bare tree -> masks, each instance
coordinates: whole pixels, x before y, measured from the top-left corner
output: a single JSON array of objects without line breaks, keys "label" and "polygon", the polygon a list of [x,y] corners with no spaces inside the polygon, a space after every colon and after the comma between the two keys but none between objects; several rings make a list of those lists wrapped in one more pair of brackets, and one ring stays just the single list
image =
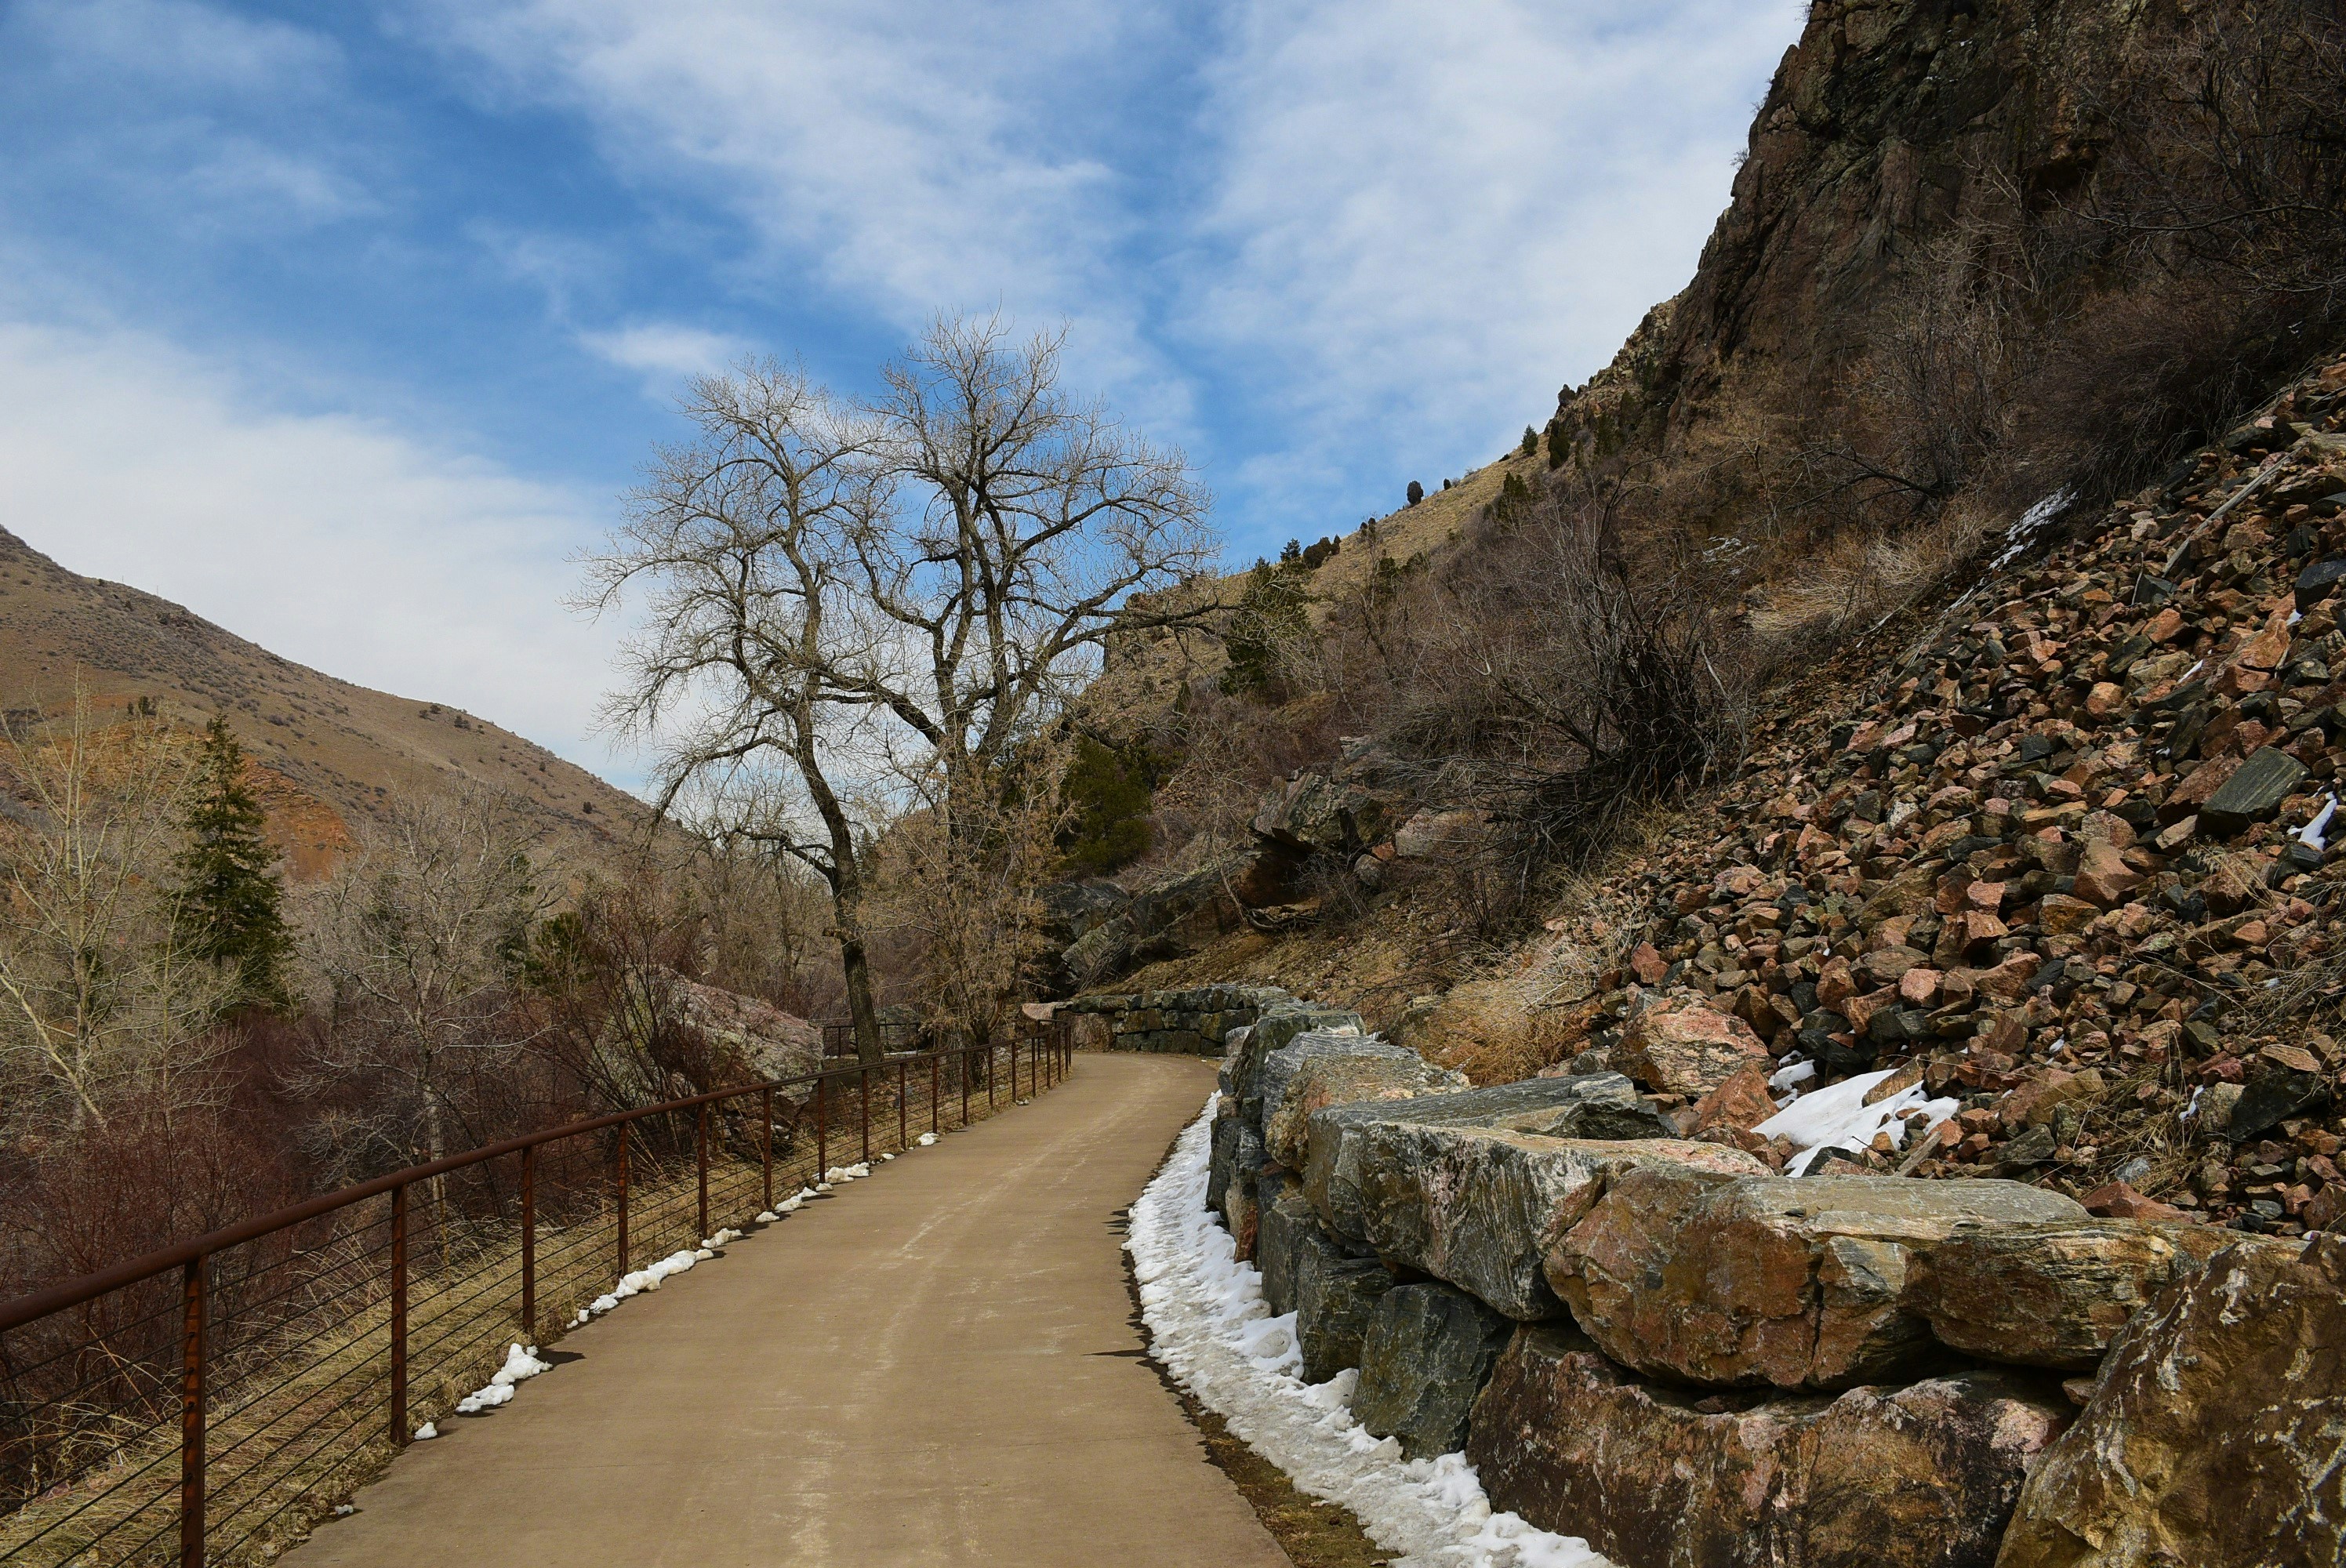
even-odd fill
[{"label": "bare tree", "polygon": [[306,898],[302,921],[304,954],[332,991],[332,1013],[314,1067],[329,1078],[371,1080],[379,1084],[372,1121],[350,1135],[367,1150],[361,1163],[441,1157],[455,1145],[471,1105],[467,1089],[481,1057],[505,1058],[527,1041],[500,1023],[508,984],[546,899],[537,888],[525,838],[497,798],[479,791],[395,801],[384,820],[362,830],[361,857]]},{"label": "bare tree", "polygon": [[162,720],[136,711],[117,723],[101,720],[78,682],[69,709],[58,718],[9,727],[1,756],[16,801],[0,822],[0,1054],[14,1075],[44,1085],[63,1097],[74,1123],[104,1123],[109,1105],[135,1084],[152,1104],[168,1104],[172,1086],[187,1087],[202,1064],[199,1044],[225,995],[219,978],[176,937],[164,884],[190,769]]},{"label": "bare tree", "polygon": [[859,1054],[880,1054],[864,908],[870,891],[862,842],[879,824],[858,816],[852,798],[885,798],[884,781],[935,768],[946,784],[945,827],[987,809],[964,790],[985,787],[1096,661],[1112,628],[1188,623],[1197,612],[1174,606],[1135,607],[1132,596],[1173,585],[1210,557],[1206,497],[1180,453],[1146,443],[1096,403],[1078,403],[1059,390],[1060,336],[1014,343],[1000,321],[939,320],[913,351],[883,371],[887,395],[872,407],[849,406],[794,370],[759,361],[695,382],[683,408],[700,439],[659,453],[611,547],[591,563],[587,602],[608,608],[639,579],[649,585],[648,631],[630,645],[609,718],[622,731],[659,738],[658,803],[665,812],[696,801],[712,825],[748,835],[813,869],[828,883]]}]

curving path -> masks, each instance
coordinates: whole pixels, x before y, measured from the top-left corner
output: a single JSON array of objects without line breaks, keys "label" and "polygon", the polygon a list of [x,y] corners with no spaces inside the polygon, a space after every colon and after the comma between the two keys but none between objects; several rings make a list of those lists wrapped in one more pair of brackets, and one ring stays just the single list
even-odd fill
[{"label": "curving path", "polygon": [[1120,1216],[1213,1085],[1210,1064],[1182,1057],[1086,1054],[1066,1084],[1027,1105],[911,1154],[562,1340],[570,1360],[487,1417],[450,1420],[443,1439],[413,1447],[357,1500],[359,1512],[326,1525],[285,1560],[301,1567],[624,1563],[632,1568],[876,1568],[880,1565],[983,1564],[1115,1568],[1287,1568],[1288,1561],[1203,1447],[1141,1350],[1125,1279]]}]

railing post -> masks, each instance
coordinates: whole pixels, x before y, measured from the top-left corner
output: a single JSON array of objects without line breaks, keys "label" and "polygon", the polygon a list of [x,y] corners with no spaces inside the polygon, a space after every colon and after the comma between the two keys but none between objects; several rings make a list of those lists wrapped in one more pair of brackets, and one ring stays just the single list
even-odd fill
[{"label": "railing post", "polygon": [[897,1091],[897,1105],[899,1115],[899,1150],[905,1148],[910,1145],[908,1127],[906,1102],[908,1095],[908,1061],[900,1057]]},{"label": "railing post", "polygon": [[866,1064],[860,1068],[860,1122],[862,1162],[868,1165],[872,1157],[870,1136],[870,1105],[871,1068]]},{"label": "railing post", "polygon": [[204,1568],[206,1530],[206,1378],[208,1309],[204,1257],[186,1263],[183,1271],[183,1364],[181,1402],[180,1558],[183,1568]]},{"label": "railing post", "polygon": [[405,1446],[411,1439],[407,1420],[408,1186],[404,1182],[393,1189],[391,1230],[390,1410],[391,1434],[394,1446]]},{"label": "railing post", "polygon": [[760,1209],[770,1212],[773,1201],[772,1164],[772,1090],[770,1084],[761,1093],[761,1168],[763,1201]]},{"label": "railing post", "polygon": [[530,1145],[522,1151],[522,1321],[525,1339],[534,1341],[536,1337],[535,1186],[536,1182],[536,1145]]},{"label": "railing post", "polygon": [[817,1078],[815,1103],[818,1140],[818,1157],[815,1175],[816,1182],[823,1180],[823,1174],[829,1167],[827,1154],[827,1096],[826,1092],[827,1075],[819,1073]]},{"label": "railing post", "polygon": [[996,1107],[996,1074],[994,1064],[995,1045],[989,1038],[988,1044],[984,1047],[989,1113],[993,1113]]},{"label": "railing post", "polygon": [[617,1157],[617,1273],[623,1278],[629,1270],[628,1201],[629,1188],[629,1148],[632,1123],[622,1123],[619,1127]]},{"label": "railing post", "polygon": [[705,1239],[711,1234],[709,1225],[709,1173],[708,1143],[709,1105],[705,1102],[698,1108],[697,1133],[698,1211],[699,1228],[696,1234],[697,1239]]},{"label": "railing post", "polygon": [[960,1082],[961,1113],[961,1125],[965,1128],[971,1124],[970,1109],[972,1087],[972,1052],[965,1046],[959,1052],[957,1064]]},{"label": "railing post", "polygon": [[941,1096],[941,1056],[933,1054],[931,1057],[932,1072],[931,1075],[932,1126],[930,1130],[933,1135],[941,1133],[940,1105]]}]

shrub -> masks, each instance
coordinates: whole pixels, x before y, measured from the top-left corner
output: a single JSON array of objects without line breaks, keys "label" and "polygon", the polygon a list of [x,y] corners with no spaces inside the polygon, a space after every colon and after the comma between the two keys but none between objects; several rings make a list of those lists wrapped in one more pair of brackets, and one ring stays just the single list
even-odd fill
[{"label": "shrub", "polygon": [[1423,499],[1424,492],[1423,484],[1413,479],[1408,484],[1406,490],[1406,502],[1408,505],[1414,506]]},{"label": "shrub", "polygon": [[1280,675],[1285,653],[1310,635],[1305,608],[1309,596],[1299,579],[1300,546],[1295,562],[1276,568],[1259,561],[1250,573],[1225,640],[1229,662],[1219,681],[1225,694],[1267,694]]},{"label": "shrub", "polygon": [[1057,838],[1069,871],[1086,875],[1107,875],[1141,857],[1153,847],[1152,810],[1154,789],[1164,770],[1165,760],[1143,740],[1117,748],[1089,736],[1078,737],[1061,789],[1072,818]]}]

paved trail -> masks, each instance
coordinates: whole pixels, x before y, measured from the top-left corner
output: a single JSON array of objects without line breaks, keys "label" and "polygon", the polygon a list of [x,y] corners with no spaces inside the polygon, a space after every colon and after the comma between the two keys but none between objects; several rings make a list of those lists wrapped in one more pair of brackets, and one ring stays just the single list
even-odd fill
[{"label": "paved trail", "polygon": [[1140,1350],[1125,1280],[1118,1217],[1212,1086],[1207,1064],[1176,1056],[1078,1055],[1071,1080],[1037,1101],[902,1158],[562,1341],[583,1358],[523,1387],[514,1403],[484,1418],[451,1420],[447,1437],[415,1446],[357,1499],[359,1513],[326,1525],[285,1560],[300,1568],[429,1568],[429,1564],[821,1568],[984,1564],[1013,1568],[1287,1568],[1287,1559],[1218,1469]]}]

